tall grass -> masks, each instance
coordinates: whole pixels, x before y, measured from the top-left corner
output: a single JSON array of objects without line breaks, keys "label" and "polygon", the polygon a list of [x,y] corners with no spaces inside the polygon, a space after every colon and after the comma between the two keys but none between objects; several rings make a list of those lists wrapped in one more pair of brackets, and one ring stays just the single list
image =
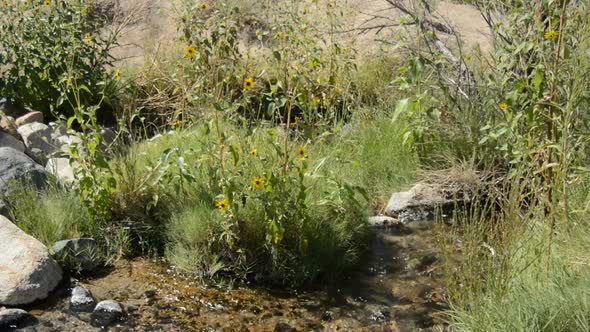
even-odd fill
[{"label": "tall grass", "polygon": [[99,224],[97,219],[92,216],[76,194],[57,185],[53,185],[45,189],[38,190],[34,188],[20,186],[13,191],[8,199],[9,211],[12,221],[24,231],[50,247],[57,241],[71,238],[93,236],[97,233]]}]

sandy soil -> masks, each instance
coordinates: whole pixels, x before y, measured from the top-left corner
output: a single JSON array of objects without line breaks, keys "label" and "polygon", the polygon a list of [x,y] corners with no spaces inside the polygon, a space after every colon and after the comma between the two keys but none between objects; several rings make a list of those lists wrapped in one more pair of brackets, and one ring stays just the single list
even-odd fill
[{"label": "sandy soil", "polygon": [[[140,64],[146,61],[145,54],[164,53],[173,51],[177,44],[178,35],[174,18],[174,1],[166,0],[116,0],[123,12],[119,19],[130,15],[130,23],[123,29],[119,39],[121,46],[114,50],[113,54],[119,61],[128,65]],[[490,36],[488,27],[476,8],[472,6],[440,1],[437,5],[434,14],[439,20],[449,23],[457,32],[464,47],[467,51],[478,44],[484,52],[490,49]],[[347,7],[345,11],[346,19],[351,23],[346,23],[346,29],[353,29],[361,27],[376,26],[382,24],[392,24],[404,16],[398,11],[391,8],[385,0],[349,0],[345,2]],[[392,41],[398,28],[383,29],[378,35],[375,31],[359,34],[355,31],[344,35],[351,41],[357,49],[365,53],[371,53],[379,50],[384,45],[378,40]],[[451,44],[455,43],[455,36],[445,35],[440,35],[441,40],[448,40]],[[375,16],[380,17],[371,20]]]}]

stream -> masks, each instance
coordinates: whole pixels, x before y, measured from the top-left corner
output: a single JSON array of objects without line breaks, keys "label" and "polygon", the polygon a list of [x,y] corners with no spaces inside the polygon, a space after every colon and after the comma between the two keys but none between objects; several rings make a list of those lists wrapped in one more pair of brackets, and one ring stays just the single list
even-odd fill
[{"label": "stream", "polygon": [[[333,284],[322,285],[315,290],[295,291],[236,286],[232,287],[205,286],[177,274],[163,262],[143,258],[117,262],[113,268],[89,279],[80,280],[79,285],[87,287],[98,300],[111,299],[119,301],[125,309],[125,317],[107,329],[111,331],[277,331],[443,331],[444,321],[441,311],[445,309],[441,262],[437,258],[433,221],[419,221],[400,227],[375,229],[372,236],[370,250],[360,267],[345,279]],[[19,331],[101,331],[90,324],[90,313],[76,313],[69,310],[70,287],[62,286],[51,298],[26,308],[33,316],[15,328]]]}]

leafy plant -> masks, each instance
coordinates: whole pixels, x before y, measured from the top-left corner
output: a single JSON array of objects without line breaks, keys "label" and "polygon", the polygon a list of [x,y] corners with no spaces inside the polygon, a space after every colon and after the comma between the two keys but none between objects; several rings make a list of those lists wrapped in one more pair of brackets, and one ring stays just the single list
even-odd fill
[{"label": "leafy plant", "polygon": [[[112,63],[109,53],[114,45],[116,35],[105,36],[101,31],[101,21],[91,14],[91,1],[82,0],[48,1],[4,1],[0,18],[0,33],[3,37],[0,42],[0,95],[9,96],[15,104],[30,107],[44,113],[46,118],[52,118],[54,111],[57,115],[72,116],[74,112],[73,106],[65,102],[73,97],[70,82],[74,79],[78,81],[79,93],[78,97],[81,104],[87,106],[99,104],[99,100],[112,95],[110,83],[113,79],[107,72]],[[110,119],[108,103],[102,103],[99,115],[99,119]]]}]

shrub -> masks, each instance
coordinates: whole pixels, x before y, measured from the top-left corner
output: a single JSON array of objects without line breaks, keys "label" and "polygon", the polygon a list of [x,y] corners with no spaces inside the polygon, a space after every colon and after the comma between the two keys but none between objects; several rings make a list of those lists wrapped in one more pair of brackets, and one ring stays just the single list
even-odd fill
[{"label": "shrub", "polygon": [[[11,97],[14,103],[21,106],[27,106],[44,113],[46,118],[54,117],[52,112],[68,117],[74,114],[73,108],[77,107],[76,103],[87,106],[102,104],[102,111],[98,115],[99,119],[112,121],[107,102],[112,93],[112,82],[114,77],[109,71],[111,60],[109,53],[114,44],[114,35],[104,36],[101,32],[101,21],[91,14],[91,1],[81,0],[44,1],[4,1],[0,18],[0,78],[0,94]],[[75,96],[72,89],[81,87],[79,95]]]}]

